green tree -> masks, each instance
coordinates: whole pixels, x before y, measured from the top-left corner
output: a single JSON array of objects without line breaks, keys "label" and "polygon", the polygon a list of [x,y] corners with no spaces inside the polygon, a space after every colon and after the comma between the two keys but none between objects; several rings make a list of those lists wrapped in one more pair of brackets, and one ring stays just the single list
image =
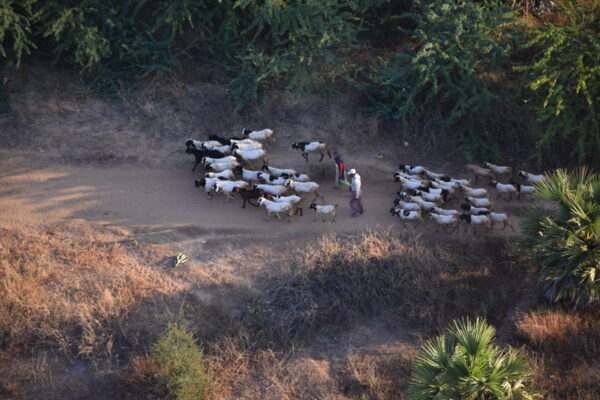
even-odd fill
[{"label": "green tree", "polygon": [[517,350],[511,348],[501,349],[493,343],[496,334],[495,329],[479,317],[474,323],[469,320],[455,321],[447,333],[425,343],[413,366],[413,375],[409,388],[411,399],[418,400],[494,400],[523,400],[535,398],[535,394],[524,386],[524,380],[533,373],[526,366],[524,360]]},{"label": "green tree", "polygon": [[181,322],[170,324],[164,335],[158,340],[153,349],[154,358],[159,365],[159,380],[166,388],[170,396],[178,400],[206,400],[210,398],[210,379],[206,372],[206,363],[202,353],[187,325]]},{"label": "green tree", "polygon": [[591,165],[600,166],[600,87],[600,2],[584,0],[561,0],[557,9],[557,18],[536,26],[527,35],[528,39],[522,46],[526,49],[537,51],[532,62],[516,69],[524,72],[525,85],[530,91],[527,100],[531,102],[543,127],[543,133],[537,142],[537,158],[541,161],[584,163]]},{"label": "green tree", "polygon": [[523,226],[524,232],[527,236],[526,245],[532,252],[533,261],[540,267],[541,278],[545,281],[547,296],[555,300],[566,299],[577,301],[597,302],[600,298],[600,175],[583,168],[571,172],[560,169],[548,175],[547,179],[536,186],[536,196],[540,199],[553,202],[553,210],[538,206],[533,209]]},{"label": "green tree", "polygon": [[410,122],[423,127],[429,121],[441,118],[444,130],[456,139],[466,158],[498,156],[502,141],[507,139],[508,121],[499,111],[498,106],[503,99],[490,89],[483,76],[497,72],[510,53],[511,43],[503,38],[510,34],[511,11],[501,7],[489,9],[469,1],[459,3],[452,0],[419,2],[413,14],[405,14],[403,20],[413,19],[417,27],[410,33],[414,43],[384,60],[379,67],[370,72],[367,77],[367,84],[358,86],[367,96],[371,104],[371,110],[384,117],[402,120],[405,132]]}]

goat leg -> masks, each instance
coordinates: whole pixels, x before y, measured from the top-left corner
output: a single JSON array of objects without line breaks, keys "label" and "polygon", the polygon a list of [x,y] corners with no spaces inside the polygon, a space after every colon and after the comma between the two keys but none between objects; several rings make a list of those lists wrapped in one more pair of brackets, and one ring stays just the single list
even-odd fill
[{"label": "goat leg", "polygon": [[308,153],[304,152],[303,151],[302,155],[308,163],[309,160],[308,159]]},{"label": "goat leg", "polygon": [[324,153],[322,151],[321,153],[321,157],[319,161],[320,163],[322,161],[324,157]]}]

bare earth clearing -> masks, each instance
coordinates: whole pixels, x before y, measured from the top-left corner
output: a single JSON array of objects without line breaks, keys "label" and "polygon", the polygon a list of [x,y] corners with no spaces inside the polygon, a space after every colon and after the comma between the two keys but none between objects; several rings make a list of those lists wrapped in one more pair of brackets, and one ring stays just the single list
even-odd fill
[{"label": "bare earth clearing", "polygon": [[[177,286],[193,288],[195,296],[204,304],[227,309],[233,314],[244,306],[244,291],[257,291],[266,279],[284,272],[291,259],[322,234],[390,230],[394,235],[404,231],[398,219],[388,214],[398,188],[391,176],[399,163],[421,164],[456,177],[466,177],[463,166],[446,157],[399,146],[398,140],[378,136],[378,125],[347,110],[342,102],[326,110],[318,105],[271,107],[249,122],[221,111],[222,92],[209,85],[190,88],[174,85],[165,92],[149,93],[147,99],[126,98],[120,102],[97,101],[77,85],[62,87],[60,83],[70,81],[61,75],[54,80],[30,71],[19,78],[22,92],[14,94],[13,114],[0,120],[0,229],[15,226],[91,226],[102,232],[102,239],[110,243],[134,243],[153,248],[153,255],[142,261],[177,281]],[[309,174],[320,185],[327,204],[339,204],[337,223],[313,221],[314,213],[308,209],[310,197],[304,201],[304,215],[291,222],[266,219],[265,209],[248,206],[242,211],[239,197],[228,203],[219,195],[208,201],[203,189],[194,188],[193,179],[204,171],[191,172],[193,157],[183,153],[185,138],[206,138],[208,133],[235,135],[244,126],[273,128],[278,134],[274,147],[268,148],[270,164],[279,168],[290,167]],[[294,356],[276,361],[277,368],[256,373],[268,382],[240,382],[239,392],[231,394],[229,398],[299,398],[291,388],[303,387],[309,381],[316,394],[328,393],[329,398],[345,398],[337,376],[355,352],[364,356],[351,366],[350,374],[367,388],[376,372],[367,360],[372,354],[406,367],[422,336],[417,327],[367,316],[337,336],[317,336],[309,347],[295,350]],[[320,164],[312,154],[308,163],[289,146],[294,140],[325,139],[342,152],[347,168],[356,168],[363,178],[365,214],[351,219],[347,191],[333,188],[334,162],[326,157]],[[102,367],[77,362],[72,365],[58,363],[52,380],[37,379],[45,398],[116,398],[120,393],[98,390],[102,385]],[[427,242],[435,244],[449,240],[450,235],[438,233],[430,222],[427,229],[409,227],[407,232],[422,235]],[[496,202],[496,209],[514,215],[516,229],[525,202]],[[172,257],[182,251],[191,259],[176,270],[170,270]],[[30,398],[41,398],[41,393],[31,388]],[[494,235],[514,235],[507,229]],[[457,200],[448,207],[458,208]]]}]

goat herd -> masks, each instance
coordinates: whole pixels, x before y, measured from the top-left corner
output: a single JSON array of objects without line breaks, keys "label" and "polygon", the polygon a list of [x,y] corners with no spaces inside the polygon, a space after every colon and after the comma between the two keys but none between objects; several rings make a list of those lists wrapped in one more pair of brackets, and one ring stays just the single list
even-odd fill
[{"label": "goat herd", "polygon": [[[192,170],[193,172],[200,163],[204,164],[205,174],[195,180],[195,187],[203,187],[209,199],[216,193],[224,194],[226,201],[230,201],[237,192],[242,200],[242,209],[248,203],[256,207],[262,206],[266,208],[269,220],[273,213],[281,221],[281,214],[288,215],[290,222],[295,214],[303,215],[302,202],[302,195],[315,194],[309,207],[325,221],[326,215],[335,221],[337,205],[322,205],[315,203],[318,198],[325,199],[319,192],[320,185],[311,181],[308,175],[289,168],[285,169],[273,167],[268,164],[267,153],[261,142],[272,144],[275,133],[270,129],[255,131],[244,128],[241,137],[225,138],[215,135],[209,135],[209,141],[200,141],[190,139],[186,141],[186,153],[194,155],[196,162]],[[308,161],[308,152],[319,152],[321,162],[326,152],[331,157],[325,142],[294,142],[292,148],[301,151],[304,158]],[[262,167],[257,170],[249,169],[258,161]]]},{"label": "goat herd", "polygon": [[[398,216],[403,222],[409,222],[423,223],[423,212],[427,214],[437,227],[436,232],[441,228],[444,232],[457,231],[462,220],[467,224],[465,230],[470,226],[474,229],[480,227],[491,231],[496,225],[501,224],[503,231],[508,225],[514,232],[514,228],[507,213],[495,212],[493,201],[490,199],[488,189],[472,187],[470,179],[455,179],[445,174],[435,173],[421,166],[401,165],[394,175],[395,181],[401,185],[398,196],[394,201],[394,207],[390,209],[390,214]],[[512,177],[512,168],[507,166],[500,166],[485,162],[483,167],[467,163],[466,168],[473,176],[475,184],[481,178],[488,180],[488,185],[496,190],[496,200],[502,197],[509,201],[515,196],[519,199],[524,196],[532,194],[534,190],[533,184],[545,179],[545,175],[535,175],[522,171],[518,171],[518,176],[524,183],[515,182]],[[442,204],[448,206],[454,202],[461,209],[441,208]],[[506,179],[508,183],[501,183],[499,179]]]},{"label": "goat herd", "polygon": [[[267,152],[262,146],[273,144],[274,132],[270,129],[255,131],[244,128],[241,137],[225,138],[215,135],[209,135],[209,140],[203,141],[188,139],[186,143],[186,153],[194,155],[196,162],[192,171],[200,164],[204,166],[205,174],[195,180],[195,187],[203,187],[209,199],[216,193],[222,193],[229,202],[237,192],[242,200],[242,209],[248,203],[256,207],[264,206],[269,220],[273,214],[281,221],[281,214],[287,215],[290,222],[295,215],[303,215],[302,196],[313,195],[309,208],[315,211],[315,220],[319,215],[324,222],[326,217],[335,222],[337,205],[317,204],[318,199],[324,199],[320,192],[320,184],[311,181],[308,175],[289,168],[277,168],[268,164]],[[402,222],[424,223],[423,215],[427,215],[437,227],[447,233],[457,230],[462,221],[475,230],[477,226],[491,231],[497,225],[514,229],[508,214],[496,211],[487,188],[471,187],[471,179],[455,179],[445,174],[433,172],[422,166],[400,165],[394,176],[395,180],[401,187],[390,211],[391,216],[398,216]],[[488,185],[496,191],[496,200],[503,197],[508,201],[515,197],[519,199],[534,192],[534,183],[545,179],[544,175],[535,175],[519,170],[517,176],[523,183],[514,181],[511,167],[484,163],[483,166],[468,164],[465,168],[472,174],[475,184],[481,178],[488,181]],[[293,142],[292,148],[300,151],[307,162],[309,153],[319,153],[321,162],[326,154],[331,158],[326,142]],[[252,169],[254,163],[260,163],[260,169]]]}]

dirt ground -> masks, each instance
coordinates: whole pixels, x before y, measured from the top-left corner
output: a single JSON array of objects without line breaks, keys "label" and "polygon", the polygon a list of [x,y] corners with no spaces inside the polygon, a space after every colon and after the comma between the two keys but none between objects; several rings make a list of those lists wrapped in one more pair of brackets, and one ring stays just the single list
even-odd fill
[{"label": "dirt ground", "polygon": [[[201,275],[207,289],[200,294],[207,302],[236,302],[223,284],[234,284],[253,288],[257,279],[279,273],[289,249],[297,250],[323,233],[346,233],[370,230],[404,231],[398,219],[388,214],[398,188],[391,176],[399,163],[421,164],[456,177],[466,177],[462,166],[450,157],[432,157],[435,153],[427,149],[401,146],[399,140],[379,135],[375,120],[361,117],[341,104],[324,110],[320,104],[270,106],[247,122],[238,116],[226,116],[215,101],[223,101],[219,89],[209,85],[186,87],[174,85],[171,91],[147,94],[142,100],[127,97],[119,101],[97,100],[76,84],[67,84],[64,91],[59,83],[68,81],[59,71],[55,79],[45,79],[41,71],[33,70],[16,77],[13,112],[0,118],[0,225],[23,224],[90,224],[148,244],[164,246],[166,254],[184,253],[190,257],[184,279],[195,279]],[[337,222],[313,221],[314,214],[305,200],[303,217],[296,217],[293,222],[266,220],[265,209],[248,206],[242,211],[239,197],[228,203],[220,195],[208,201],[202,188],[195,188],[192,181],[203,171],[192,172],[193,157],[183,153],[185,138],[206,138],[207,133],[236,135],[246,124],[255,128],[272,127],[278,134],[276,145],[268,149],[270,164],[279,168],[290,167],[307,173],[320,185],[327,204],[339,204]],[[327,346],[316,345],[300,354],[294,362],[305,372],[309,363],[315,371],[328,370],[342,351],[387,352],[407,347],[415,350],[419,335],[409,326],[387,326],[380,321],[363,321],[338,338],[323,338]],[[325,138],[342,152],[347,168],[356,168],[363,178],[365,214],[351,219],[348,203],[349,192],[333,188],[334,162],[326,157],[320,164],[313,155],[308,163],[290,146],[293,141]],[[495,209],[510,212],[515,218],[515,229],[525,203],[499,201]],[[429,224],[409,231],[439,241],[448,237]],[[507,230],[498,234],[513,235]]]}]

